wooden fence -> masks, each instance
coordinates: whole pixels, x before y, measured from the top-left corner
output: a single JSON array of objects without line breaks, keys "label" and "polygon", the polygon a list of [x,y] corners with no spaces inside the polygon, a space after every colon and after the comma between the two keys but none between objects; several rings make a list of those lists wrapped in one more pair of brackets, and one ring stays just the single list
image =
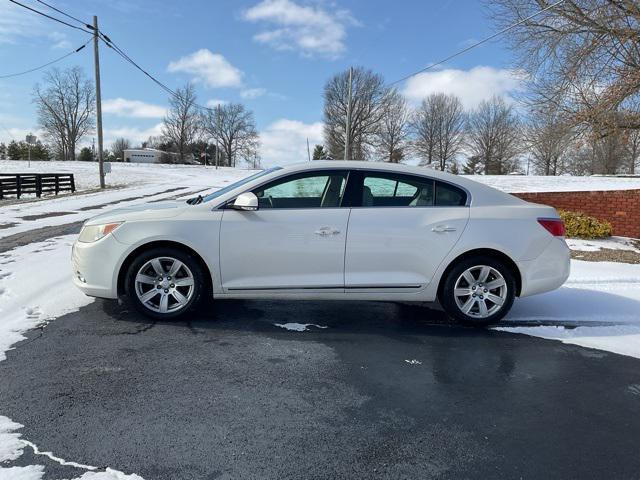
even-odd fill
[{"label": "wooden fence", "polygon": [[0,200],[12,197],[21,198],[22,195],[35,194],[37,198],[50,193],[58,194],[65,191],[75,192],[75,182],[73,174],[57,174],[53,173],[39,174],[8,174],[0,173]]}]

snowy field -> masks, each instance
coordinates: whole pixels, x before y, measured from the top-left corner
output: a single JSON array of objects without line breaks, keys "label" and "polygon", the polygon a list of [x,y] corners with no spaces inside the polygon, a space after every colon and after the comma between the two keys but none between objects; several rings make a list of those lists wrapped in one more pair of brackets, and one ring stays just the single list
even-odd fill
[{"label": "snowy field", "polygon": [[[239,179],[251,173],[248,169],[221,168],[217,170],[213,167],[182,165],[169,165],[122,163],[111,163],[112,172],[106,175],[107,185],[111,187],[123,186],[162,185],[173,182],[177,182],[181,185],[206,185],[207,180],[216,180],[220,171],[226,179]],[[23,161],[0,160],[0,173],[73,173],[78,191],[90,190],[99,188],[98,164],[93,162],[37,161],[31,162],[31,168],[27,168],[27,162]]]},{"label": "snowy field", "polygon": [[476,175],[465,177],[485,184],[492,187],[511,193],[536,192],[558,192],[581,191],[620,190],[640,189],[640,176],[631,178],[623,177],[579,176],[529,176],[517,175],[491,176]]}]

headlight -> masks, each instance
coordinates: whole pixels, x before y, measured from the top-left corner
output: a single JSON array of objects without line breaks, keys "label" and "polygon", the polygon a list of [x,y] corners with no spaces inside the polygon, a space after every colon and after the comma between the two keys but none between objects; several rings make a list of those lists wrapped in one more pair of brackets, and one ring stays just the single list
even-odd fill
[{"label": "headlight", "polygon": [[84,226],[81,231],[78,240],[80,242],[87,243],[91,243],[99,240],[115,230],[123,223],[121,222],[119,223],[113,223],[101,225]]}]

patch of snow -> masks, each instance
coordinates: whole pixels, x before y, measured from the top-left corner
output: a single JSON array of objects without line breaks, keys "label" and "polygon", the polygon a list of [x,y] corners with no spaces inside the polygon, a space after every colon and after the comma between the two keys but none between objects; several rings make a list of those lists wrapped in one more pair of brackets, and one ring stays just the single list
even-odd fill
[{"label": "patch of snow", "polygon": [[569,328],[558,326],[516,327],[496,329],[511,332],[525,334],[547,339],[559,340],[566,344],[573,344],[630,356],[640,358],[640,325],[613,325]]},{"label": "patch of snow", "polygon": [[33,443],[25,440],[21,440],[23,444],[30,447],[33,451],[35,455],[40,455],[44,456],[57,463],[63,466],[70,466],[76,468],[93,471],[93,470],[97,470],[97,467],[82,464],[70,461],[67,461],[61,458],[56,456],[51,452],[46,452],[40,451],[38,447]]},{"label": "patch of snow", "polygon": [[564,286],[557,290],[543,294],[518,299],[504,321],[511,325],[504,327],[496,327],[497,330],[531,335],[613,352],[640,358],[640,265],[609,262],[586,262],[572,259],[571,266],[571,274]]},{"label": "patch of snow", "polygon": [[17,466],[11,467],[0,467],[0,479],[5,480],[41,480],[44,475],[44,467],[40,465],[31,465],[22,467]]},{"label": "patch of snow", "polygon": [[421,365],[422,363],[422,362],[416,359],[410,359],[412,360],[406,359],[404,361],[409,364],[412,365]]},{"label": "patch of snow", "polygon": [[329,327],[315,324],[288,323],[284,324],[274,324],[274,325],[287,330],[301,332],[309,330],[309,327],[315,327],[321,329],[325,329]]},{"label": "patch of snow", "polygon": [[17,248],[0,255],[0,362],[6,358],[5,353],[14,344],[24,339],[23,332],[36,327],[56,317],[75,311],[93,301],[74,287],[71,282],[71,269],[70,265],[71,251],[74,236],[70,235]]},{"label": "patch of snow", "polygon": [[570,249],[576,251],[592,252],[604,249],[633,251],[640,253],[640,249],[634,243],[635,239],[613,236],[605,239],[579,239],[567,238],[566,242]]}]

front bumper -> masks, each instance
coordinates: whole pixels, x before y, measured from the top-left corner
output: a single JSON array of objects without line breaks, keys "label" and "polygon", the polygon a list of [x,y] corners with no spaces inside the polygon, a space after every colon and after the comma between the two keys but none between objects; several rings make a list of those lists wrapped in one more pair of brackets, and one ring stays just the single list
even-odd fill
[{"label": "front bumper", "polygon": [[72,251],[72,267],[74,284],[84,293],[89,296],[113,299],[117,298],[117,274],[120,260],[127,246],[117,241],[114,235],[110,234],[95,242],[89,243],[75,242]]},{"label": "front bumper", "polygon": [[570,272],[570,250],[563,238],[554,237],[541,254],[535,260],[517,262],[522,278],[522,285],[520,297],[524,297],[557,289],[568,279]]}]

